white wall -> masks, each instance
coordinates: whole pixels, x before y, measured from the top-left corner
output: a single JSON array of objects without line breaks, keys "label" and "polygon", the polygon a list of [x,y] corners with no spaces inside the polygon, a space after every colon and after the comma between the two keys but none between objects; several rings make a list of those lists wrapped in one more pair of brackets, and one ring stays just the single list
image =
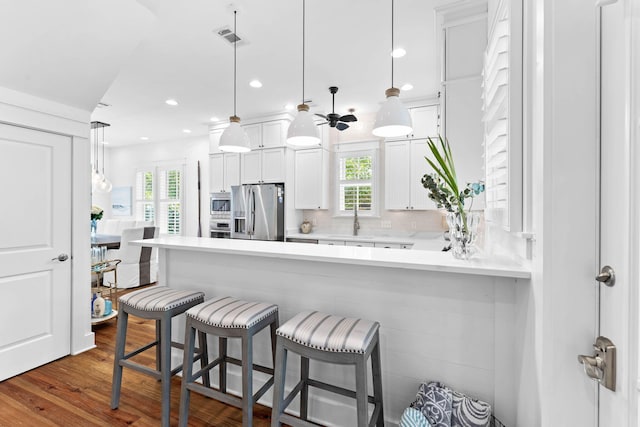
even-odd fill
[{"label": "white wall", "polygon": [[[129,186],[135,191],[135,175],[138,168],[146,167],[169,162],[181,163],[185,165],[184,189],[184,218],[183,227],[185,236],[196,236],[198,227],[197,210],[197,162],[200,161],[201,173],[201,220],[203,233],[206,237],[209,224],[209,142],[208,135],[202,135],[166,142],[151,142],[129,146],[108,148],[105,172],[107,176],[112,182],[114,187]],[[93,203],[101,206],[105,211],[104,219],[111,218],[110,199],[110,194],[94,194]],[[136,216],[134,201],[132,219]],[[125,217],[116,217],[123,220]],[[131,194],[134,199],[136,194]]]}]

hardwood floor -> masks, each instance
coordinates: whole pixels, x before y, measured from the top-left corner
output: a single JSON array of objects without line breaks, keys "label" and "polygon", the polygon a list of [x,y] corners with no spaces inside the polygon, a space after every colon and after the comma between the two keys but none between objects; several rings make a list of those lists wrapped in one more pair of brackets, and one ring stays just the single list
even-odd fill
[{"label": "hardwood floor", "polygon": [[[94,327],[97,348],[76,356],[68,356],[0,383],[0,426],[64,426],[68,427],[83,426],[160,426],[160,383],[147,376],[129,369],[124,369],[120,406],[117,410],[110,410],[110,399],[116,324],[115,319]],[[242,425],[242,414],[240,410],[192,392],[189,426],[233,427]],[[130,316],[127,349],[142,345],[154,339],[154,323]],[[172,377],[171,425],[177,425],[178,419],[180,391],[180,377]],[[256,405],[254,409],[254,427],[265,427],[270,425],[270,408]],[[153,366],[153,350],[141,354],[137,360]]]}]

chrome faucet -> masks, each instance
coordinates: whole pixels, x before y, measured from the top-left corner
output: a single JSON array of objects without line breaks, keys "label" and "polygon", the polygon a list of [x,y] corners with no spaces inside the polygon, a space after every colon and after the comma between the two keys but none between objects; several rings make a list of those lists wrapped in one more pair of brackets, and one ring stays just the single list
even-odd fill
[{"label": "chrome faucet", "polygon": [[354,203],[354,218],[353,231],[353,235],[356,236],[358,235],[358,230],[360,229],[360,225],[358,220],[357,207],[357,203]]}]

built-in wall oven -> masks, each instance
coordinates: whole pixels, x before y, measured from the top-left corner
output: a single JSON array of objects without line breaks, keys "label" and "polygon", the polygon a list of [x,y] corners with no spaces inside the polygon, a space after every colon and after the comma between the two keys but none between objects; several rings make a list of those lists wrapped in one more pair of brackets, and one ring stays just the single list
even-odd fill
[{"label": "built-in wall oven", "polygon": [[230,238],[231,229],[230,225],[231,219],[230,210],[231,200],[230,202],[231,194],[226,192],[222,192],[218,193],[210,193],[210,238]]}]

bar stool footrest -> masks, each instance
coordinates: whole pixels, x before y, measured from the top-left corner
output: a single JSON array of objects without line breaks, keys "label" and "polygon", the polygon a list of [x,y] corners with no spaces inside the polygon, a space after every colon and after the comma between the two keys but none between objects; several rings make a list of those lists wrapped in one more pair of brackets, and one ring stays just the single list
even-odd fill
[{"label": "bar stool footrest", "polygon": [[322,425],[311,422],[307,420],[303,420],[294,416],[285,413],[280,415],[279,422],[289,425],[293,425],[303,427],[322,427]]},{"label": "bar stool footrest", "polygon": [[[356,392],[352,390],[337,386],[312,379],[307,379],[307,383],[308,385],[338,394],[355,399],[356,397]],[[369,395],[368,396],[368,403],[375,403],[374,397]]]}]

